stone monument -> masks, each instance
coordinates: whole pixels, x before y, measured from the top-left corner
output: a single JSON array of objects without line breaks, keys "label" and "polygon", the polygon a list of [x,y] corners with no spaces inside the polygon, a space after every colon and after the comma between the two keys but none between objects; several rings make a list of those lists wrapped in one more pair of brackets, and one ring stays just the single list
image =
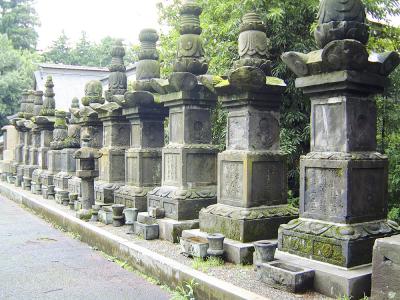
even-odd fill
[{"label": "stone monument", "polygon": [[161,149],[164,144],[164,119],[168,113],[162,104],[154,102],[154,90],[151,86],[151,78],[160,78],[160,65],[158,61],[159,56],[155,46],[158,39],[158,35],[156,31],[152,29],[145,29],[140,32],[141,49],[139,53],[139,60],[137,64],[136,75],[137,80],[133,83],[135,92],[125,92],[125,101],[123,104],[123,114],[129,121],[131,125],[131,146],[125,153],[125,185],[114,192],[114,202],[118,204],[123,204],[127,207],[132,207],[137,208],[140,212],[147,211],[147,193],[161,183]]},{"label": "stone monument", "polygon": [[228,238],[245,243],[265,239],[272,239],[277,237],[279,225],[288,222],[297,216],[297,210],[287,204],[287,164],[285,155],[279,151],[280,119],[280,108],[285,85],[283,81],[271,76],[268,48],[269,42],[265,32],[266,28],[258,15],[254,13],[248,13],[244,17],[240,27],[239,44],[239,51],[240,59],[234,63],[234,67],[227,80],[215,86],[224,107],[228,112],[227,123],[226,150],[218,155],[218,204],[212,205],[200,211],[200,230],[210,233],[222,233]]},{"label": "stone monument", "polygon": [[[23,185],[24,189],[31,191],[31,184],[32,180],[33,172],[39,168],[38,160],[40,144],[41,134],[41,129],[36,125],[34,117],[32,117],[32,122],[28,122],[27,126],[31,128],[31,142],[32,144],[29,150],[29,165],[25,166],[24,170]],[[39,115],[43,105],[43,91],[31,91],[31,95],[34,103],[33,110],[33,116]]]},{"label": "stone monument", "polygon": [[[73,157],[74,152],[75,154],[76,149],[80,148],[80,125],[78,124],[78,120],[74,114],[72,114],[67,126],[68,128],[68,133],[67,137],[63,141],[63,148],[61,152],[61,171],[55,175],[54,180],[55,190],[56,194],[55,197],[57,202],[66,206],[69,204],[69,180],[75,175],[77,162]],[[79,109],[79,101],[77,98],[73,98],[71,106],[71,109]]]},{"label": "stone monument", "polygon": [[109,89],[105,92],[106,100],[109,102],[105,104],[92,104],[91,107],[97,111],[99,119],[103,122],[103,146],[101,150],[102,155],[99,161],[99,178],[95,183],[95,195],[96,201],[100,204],[114,203],[114,191],[124,184],[125,180],[125,150],[129,147],[130,135],[130,124],[122,114],[122,108],[121,104],[124,100],[124,95],[127,90],[127,77],[125,73],[126,69],[124,62],[125,51],[122,42],[118,42],[113,48],[112,53],[112,61],[109,69],[111,73],[109,79]]},{"label": "stone monument", "polygon": [[[148,208],[155,212],[159,216],[164,215],[168,218],[180,222],[180,230],[186,223],[190,227],[198,226],[199,211],[203,208],[216,203],[217,165],[217,148],[211,144],[211,115],[217,101],[217,97],[211,85],[202,83],[212,81],[212,76],[203,75],[209,70],[204,55],[199,16],[203,10],[193,1],[185,1],[181,9],[180,36],[178,43],[177,59],[174,64],[174,71],[168,80],[152,79],[152,87],[161,94],[160,100],[169,110],[169,144],[162,149],[162,186],[156,188],[148,194]],[[160,228],[160,237],[165,239],[163,228]],[[180,234],[176,228],[171,229]]]},{"label": "stone monument", "polygon": [[54,178],[57,173],[61,171],[61,158],[62,150],[64,147],[64,140],[67,138],[68,134],[66,119],[67,116],[65,111],[55,111],[55,120],[53,134],[53,140],[50,144],[50,149],[51,149],[48,153],[48,170],[42,174],[42,194],[45,199],[55,199],[55,187]]},{"label": "stone monument", "polygon": [[37,106],[36,108],[34,120],[36,128],[40,133],[40,145],[38,151],[38,168],[34,170],[32,175],[31,190],[34,194],[42,195],[42,177],[44,173],[48,170],[48,153],[50,149],[50,144],[53,139],[53,133],[55,118],[55,104],[53,88],[54,86],[51,76],[48,76],[45,85],[46,89],[44,95],[45,97],[40,112]]},{"label": "stone monument", "polygon": [[9,180],[14,182],[16,186],[21,186],[23,174],[21,174],[21,166],[23,163],[23,153],[25,134],[26,129],[23,122],[26,106],[27,96],[30,94],[26,91],[24,91],[21,96],[20,109],[16,117],[11,120],[11,124],[16,128],[18,135],[18,141],[15,150],[15,161],[11,165],[11,169],[12,175]]},{"label": "stone monument", "polygon": [[[77,123],[82,128],[80,129],[81,139],[80,143],[82,146],[82,137],[87,134],[90,138],[90,147],[98,149],[102,148],[103,136],[103,130],[102,123],[98,117],[98,113],[89,105],[96,105],[104,104],[104,98],[102,97],[103,91],[101,82],[97,80],[93,80],[88,82],[85,86],[85,96],[81,99],[82,107],[78,108],[71,107],[70,111]],[[68,182],[68,188],[69,192],[70,204],[81,196],[81,179],[74,175]],[[98,170],[98,164],[96,159],[95,162],[95,169]]]},{"label": "stone monument", "polygon": [[383,91],[388,82],[387,76],[396,68],[400,61],[397,53],[391,52],[369,56],[366,45],[369,36],[364,6],[360,0],[323,0],[320,6],[318,25],[315,31],[315,36],[318,46],[322,49],[306,54],[291,52],[283,54],[282,59],[297,76],[296,87],[302,89],[311,99],[311,152],[301,158],[300,218],[281,226],[279,230],[279,249],[285,252],[348,268],[371,263],[373,246],[376,239],[399,233],[400,226],[387,219],[388,160],[384,155],[376,152],[376,104],[373,96]]},{"label": "stone monument", "polygon": [[76,176],[81,179],[81,197],[78,198],[81,204],[81,209],[77,213],[78,218],[89,220],[91,216],[91,211],[92,207],[95,203],[94,190],[94,178],[98,177],[99,173],[95,166],[95,161],[102,155],[98,149],[90,147],[92,146],[90,135],[86,134],[82,138],[82,147],[73,154],[73,156],[77,161],[77,165]]},{"label": "stone monument", "polygon": [[15,127],[11,125],[6,125],[1,129],[3,132],[4,149],[3,154],[3,160],[1,163],[1,180],[11,183],[9,180],[12,176],[13,172],[12,171],[12,166],[15,161],[15,151],[18,141],[18,132]]}]

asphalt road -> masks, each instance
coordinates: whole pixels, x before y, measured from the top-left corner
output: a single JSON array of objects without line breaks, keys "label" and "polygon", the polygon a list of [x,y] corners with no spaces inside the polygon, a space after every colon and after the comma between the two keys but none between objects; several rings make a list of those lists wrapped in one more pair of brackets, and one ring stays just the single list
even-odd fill
[{"label": "asphalt road", "polygon": [[43,220],[36,216],[29,213],[10,200],[0,197],[0,299],[94,299],[98,300],[129,299],[133,300],[150,299],[169,299],[170,295],[158,286],[150,283],[141,277],[123,269],[118,265],[108,260],[100,253],[93,250],[87,245],[54,228]]}]

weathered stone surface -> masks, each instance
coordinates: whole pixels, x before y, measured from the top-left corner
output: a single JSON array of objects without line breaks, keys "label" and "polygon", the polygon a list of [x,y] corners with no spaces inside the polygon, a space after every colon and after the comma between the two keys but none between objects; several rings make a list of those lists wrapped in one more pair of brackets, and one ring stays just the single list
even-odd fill
[{"label": "weathered stone surface", "polygon": [[[246,265],[249,264],[253,264],[253,259],[254,247],[252,243],[242,243],[225,237],[224,242],[224,260],[236,264],[242,264]],[[190,230],[185,230],[181,233],[183,238],[199,238],[206,239],[208,234],[198,229],[194,229]]]},{"label": "weathered stone surface", "polygon": [[282,226],[279,231],[279,248],[284,251],[309,258],[349,268],[371,263],[372,249],[375,239],[397,234],[400,228],[398,224],[387,220],[387,158],[376,152],[376,104],[372,96],[383,91],[387,85],[388,75],[400,62],[399,53],[390,53],[369,55],[367,51],[368,31],[366,20],[365,8],[361,0],[323,0],[320,5],[319,20],[315,33],[316,42],[322,49],[305,55],[291,52],[283,54],[282,59],[299,77],[296,81],[296,86],[311,97],[311,152],[301,159],[300,218]]},{"label": "weathered stone surface", "polygon": [[300,293],[312,288],[313,284],[314,276],[314,270],[309,269],[305,269],[300,267],[285,263],[281,262],[270,262],[257,265],[257,275],[259,280],[263,282],[272,287],[285,290],[294,293]]},{"label": "weathered stone surface", "polygon": [[138,222],[134,222],[134,233],[139,236],[140,236],[146,240],[151,240],[158,239],[159,237],[159,225],[157,224],[152,224],[152,225],[140,223]]},{"label": "weathered stone surface", "polygon": [[373,266],[372,273],[372,284],[371,299],[376,300],[382,300],[397,299],[400,295],[400,284],[399,280],[400,276],[400,235],[382,239],[377,239],[374,246],[372,265]]},{"label": "weathered stone surface", "polygon": [[191,257],[196,257],[203,258],[207,257],[207,250],[209,246],[208,242],[206,239],[194,237],[186,238],[182,237],[180,238],[180,242],[181,248],[183,253]]},{"label": "weathered stone surface", "polygon": [[223,106],[228,112],[226,142],[227,150],[218,155],[218,204],[203,209],[200,213],[200,229],[209,233],[222,233],[228,238],[242,242],[250,242],[263,239],[276,238],[279,225],[287,222],[296,217],[296,211],[287,206],[287,174],[286,157],[279,151],[280,113],[284,84],[279,78],[268,82],[267,77],[269,73],[268,48],[268,40],[265,33],[266,29],[260,18],[257,14],[251,13],[244,16],[239,39],[239,54],[241,59],[233,65],[235,69],[228,76],[228,83],[220,83],[215,87],[222,101]]}]

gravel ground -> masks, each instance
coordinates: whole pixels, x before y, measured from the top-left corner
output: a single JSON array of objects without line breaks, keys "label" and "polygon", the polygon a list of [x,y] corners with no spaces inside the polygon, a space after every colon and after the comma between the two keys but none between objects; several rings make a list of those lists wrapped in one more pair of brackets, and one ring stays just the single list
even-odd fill
[{"label": "gravel ground", "polygon": [[[273,299],[285,300],[300,299],[315,300],[332,299],[315,292],[311,292],[303,294],[294,294],[271,288],[257,280],[253,266],[248,266],[236,265],[229,263],[225,263],[224,265],[215,267],[210,267],[205,270],[200,270],[205,273],[225,281],[263,296]],[[192,267],[193,259],[187,257],[181,254],[181,250],[179,244],[173,244],[167,241],[159,240],[147,241],[135,235],[128,235],[128,226],[119,227],[119,228],[97,222],[91,224],[106,230],[116,235],[124,238],[164,256],[175,260],[178,262],[186,265]],[[75,216],[75,212],[70,210],[69,208],[58,204],[55,201],[43,199],[41,196],[31,195],[71,215]]]}]

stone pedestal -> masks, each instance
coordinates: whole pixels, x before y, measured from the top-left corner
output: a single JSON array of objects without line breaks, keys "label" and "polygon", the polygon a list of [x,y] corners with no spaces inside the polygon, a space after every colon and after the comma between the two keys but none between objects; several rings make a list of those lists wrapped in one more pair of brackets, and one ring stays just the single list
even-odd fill
[{"label": "stone pedestal", "polygon": [[198,219],[199,210],[216,202],[216,192],[217,148],[211,145],[211,110],[216,101],[216,96],[203,86],[198,86],[196,91],[182,91],[161,96],[161,100],[169,109],[169,125],[170,139],[169,144],[162,151],[162,186],[148,193],[148,207],[159,207],[165,209],[165,217],[180,221]]},{"label": "stone pedestal", "polygon": [[32,137],[32,144],[29,150],[29,164],[24,168],[23,187],[26,190],[31,191],[31,184],[33,173],[33,172],[39,168],[38,161],[38,156],[39,152],[38,152],[40,145],[40,130],[33,123],[33,127],[31,131]]},{"label": "stone pedestal", "polygon": [[131,123],[131,146],[125,153],[125,176],[126,184],[115,191],[114,196],[115,203],[123,204],[129,207],[135,207],[142,212],[147,211],[147,194],[156,186],[161,184],[161,148],[164,144],[164,119],[167,114],[167,110],[160,104],[154,102],[153,95],[147,92],[133,92],[125,95],[128,101],[133,101],[132,106],[123,110],[123,113]]},{"label": "stone pedestal", "polygon": [[40,147],[38,150],[38,168],[33,171],[31,185],[31,189],[32,193],[40,195],[42,194],[42,176],[48,169],[48,153],[50,149],[50,142],[52,141],[53,131],[52,133],[53,128],[54,120],[51,120],[51,116],[50,118],[44,117],[42,119],[44,124],[42,125],[44,126],[41,130],[40,143]]},{"label": "stone pedestal", "polygon": [[376,240],[373,252],[372,275],[372,284],[371,299],[376,300],[381,300],[397,299],[400,295],[400,280],[399,282],[400,274],[400,234],[395,236]]},{"label": "stone pedestal", "polygon": [[125,180],[125,149],[129,146],[130,136],[130,128],[129,123],[122,115],[122,108],[110,114],[99,114],[100,119],[103,121],[103,135],[104,139],[102,148],[100,149],[102,156],[99,160],[99,177],[95,184],[95,199],[99,204],[114,203],[114,191],[124,184]]},{"label": "stone pedestal", "polygon": [[95,203],[94,182],[94,178],[98,176],[98,170],[95,169],[95,160],[101,157],[101,153],[96,149],[91,147],[91,139],[86,133],[82,138],[82,148],[78,149],[72,156],[77,160],[77,165],[76,176],[81,179],[81,196],[79,199],[80,205],[80,209],[77,213],[78,218],[89,220],[91,216],[91,211],[92,207]]},{"label": "stone pedestal", "polygon": [[55,191],[54,178],[55,174],[56,174],[61,171],[61,150],[50,150],[48,153],[48,170],[44,172],[43,173],[41,178],[42,186],[42,196],[46,199],[55,199]]},{"label": "stone pedestal", "polygon": [[18,132],[13,125],[7,125],[2,128],[3,134],[4,147],[3,156],[3,160],[0,165],[1,167],[1,181],[7,181],[12,175],[12,166],[15,161],[15,150],[18,143]]},{"label": "stone pedestal", "polygon": [[61,150],[61,171],[54,176],[55,196],[56,201],[61,204],[67,205],[69,202],[69,181],[76,172],[76,161],[73,156],[77,149],[68,148]]},{"label": "stone pedestal", "polygon": [[373,73],[350,71],[338,71],[330,73],[301,78],[296,81],[297,87],[303,88],[305,93],[310,94],[312,104],[311,135],[311,152],[301,159],[300,219],[291,222],[280,229],[279,246],[281,250],[348,268],[370,263],[372,258],[372,249],[375,239],[396,234],[400,228],[395,224],[386,221],[387,209],[388,162],[386,157],[375,152],[376,146],[376,105],[373,99],[365,96],[384,89],[386,78]]}]

